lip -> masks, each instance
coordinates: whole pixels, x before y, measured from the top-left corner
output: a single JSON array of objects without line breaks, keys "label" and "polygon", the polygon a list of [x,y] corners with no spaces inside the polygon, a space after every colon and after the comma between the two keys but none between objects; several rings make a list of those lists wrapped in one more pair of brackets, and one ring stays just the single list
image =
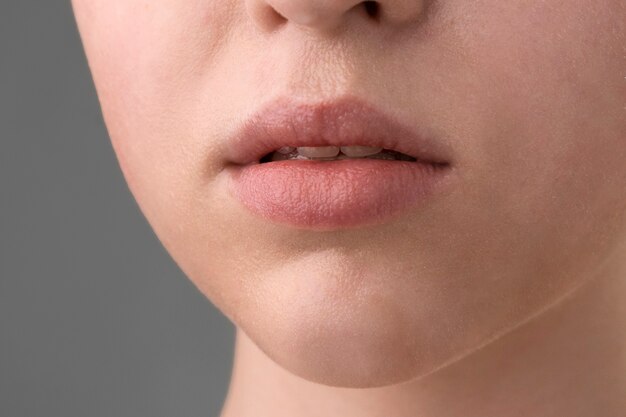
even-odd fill
[{"label": "lip", "polygon": [[445,164],[449,164],[449,150],[444,147],[443,143],[432,140],[425,134],[420,134],[362,100],[348,96],[332,101],[313,103],[300,102],[283,96],[270,102],[244,122],[228,143],[227,156],[230,161],[236,164],[245,165],[257,162],[265,155],[284,146],[347,146],[354,145],[377,146],[407,154],[421,160]]},{"label": "lip", "polygon": [[[426,202],[445,181],[452,168],[450,153],[445,144],[411,128],[359,98],[346,96],[332,101],[314,102],[301,102],[284,96],[271,101],[245,121],[229,140],[226,156],[231,163],[226,167],[231,195],[251,213],[264,220],[307,229],[336,229],[383,223]],[[396,161],[372,159],[350,159],[331,161],[288,160],[258,163],[263,156],[285,146],[347,146],[351,145],[375,146],[400,152],[414,157],[417,161]]]}]

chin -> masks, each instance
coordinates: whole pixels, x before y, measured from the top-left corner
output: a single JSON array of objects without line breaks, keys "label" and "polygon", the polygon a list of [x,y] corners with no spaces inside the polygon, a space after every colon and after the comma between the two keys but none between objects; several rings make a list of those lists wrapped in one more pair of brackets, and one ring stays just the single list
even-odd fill
[{"label": "chin", "polygon": [[361,269],[347,262],[343,268],[335,262],[333,268],[298,264],[299,268],[284,266],[282,270],[260,279],[264,284],[251,304],[235,318],[235,323],[251,341],[273,361],[289,372],[309,381],[330,386],[361,388],[387,386],[412,380],[434,369],[445,354],[448,348],[433,349],[433,344],[439,344],[436,328],[425,325],[426,316],[415,297],[403,297],[408,291],[400,286],[390,284],[394,279],[387,270],[373,268]]},{"label": "chin", "polygon": [[515,291],[509,288],[522,280],[511,277],[494,282],[489,275],[481,278],[480,272],[459,274],[451,270],[385,263],[329,253],[299,259],[295,262],[281,262],[259,275],[245,277],[249,285],[243,296],[246,301],[222,306],[230,319],[266,356],[285,370],[308,381],[329,386],[352,388],[371,388],[389,386],[418,380],[470,354],[495,338],[513,329],[555,299],[564,290],[553,282],[553,287],[541,293],[543,297],[528,298],[524,287]]},{"label": "chin", "polygon": [[352,388],[366,388],[387,386],[408,381],[428,372],[434,365],[420,355],[420,347],[416,345],[411,334],[403,332],[399,325],[394,323],[392,317],[378,316],[364,316],[358,312],[331,319],[322,314],[317,318],[297,316],[286,317],[279,323],[274,323],[273,329],[254,329],[242,330],[270,359],[287,371],[309,381],[329,386]]}]

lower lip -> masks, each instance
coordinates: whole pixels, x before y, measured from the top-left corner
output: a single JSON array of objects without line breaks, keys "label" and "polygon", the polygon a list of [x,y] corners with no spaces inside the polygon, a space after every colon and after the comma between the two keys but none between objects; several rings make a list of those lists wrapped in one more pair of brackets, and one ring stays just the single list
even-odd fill
[{"label": "lower lip", "polygon": [[308,229],[333,229],[383,223],[425,202],[431,196],[450,170],[448,166],[419,162],[366,159],[327,161],[288,160],[234,167],[231,172],[230,191],[248,210],[266,220]]}]

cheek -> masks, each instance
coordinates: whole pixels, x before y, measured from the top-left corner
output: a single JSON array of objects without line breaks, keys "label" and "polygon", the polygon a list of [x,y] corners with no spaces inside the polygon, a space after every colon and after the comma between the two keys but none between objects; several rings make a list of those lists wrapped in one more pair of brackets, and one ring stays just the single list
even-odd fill
[{"label": "cheek", "polygon": [[[74,0],[74,9],[106,121],[116,148],[139,148],[145,153],[153,149],[162,155],[162,148],[183,150],[189,147],[185,143],[196,119],[207,116],[211,109],[206,109],[199,115],[202,105],[198,103],[198,90],[202,90],[203,77],[212,72],[230,28],[235,10],[227,8],[229,2],[185,1],[170,1],[163,5],[141,0]],[[211,138],[203,138],[205,143]]]},{"label": "cheek", "polygon": [[[174,1],[159,6],[150,1],[130,0],[75,0],[73,5],[107,127],[122,170],[128,183],[142,210],[157,232],[168,242],[170,234],[187,222],[194,196],[206,183],[206,159],[200,156],[209,153],[215,141],[211,136],[198,134],[198,125],[209,122],[207,114],[216,114],[211,107],[199,104],[197,97],[203,74],[209,72],[227,32],[233,10],[226,7],[228,2]],[[219,103],[214,99],[212,105],[218,107]]]},{"label": "cheek", "polygon": [[607,1],[600,7],[587,1],[577,1],[568,8],[548,2],[527,2],[519,7],[488,1],[489,5],[477,7],[478,11],[454,17],[469,27],[483,30],[467,30],[459,49],[465,51],[465,73],[462,80],[449,80],[453,91],[463,91],[470,106],[459,105],[454,119],[459,138],[468,142],[461,164],[467,175],[468,186],[480,194],[480,201],[489,202],[488,211],[502,214],[511,225],[545,227],[545,231],[557,231],[564,238],[568,233],[593,234],[602,224],[602,219],[622,213],[626,198],[626,153],[624,105],[626,101],[623,60],[626,42],[625,12],[623,2]]}]

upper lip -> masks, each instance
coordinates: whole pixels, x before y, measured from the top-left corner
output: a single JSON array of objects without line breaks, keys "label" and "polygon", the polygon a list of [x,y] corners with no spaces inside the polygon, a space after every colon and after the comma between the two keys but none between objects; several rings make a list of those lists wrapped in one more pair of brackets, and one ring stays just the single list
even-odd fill
[{"label": "upper lip", "polygon": [[257,162],[264,156],[283,147],[326,146],[346,146],[357,145],[379,147],[403,153],[421,161],[445,165],[449,165],[449,153],[442,142],[438,142],[391,117],[367,102],[352,96],[346,96],[338,99],[319,102],[302,102],[286,97],[280,97],[269,102],[242,123],[228,142],[227,154],[230,161],[239,165],[245,165]]}]

